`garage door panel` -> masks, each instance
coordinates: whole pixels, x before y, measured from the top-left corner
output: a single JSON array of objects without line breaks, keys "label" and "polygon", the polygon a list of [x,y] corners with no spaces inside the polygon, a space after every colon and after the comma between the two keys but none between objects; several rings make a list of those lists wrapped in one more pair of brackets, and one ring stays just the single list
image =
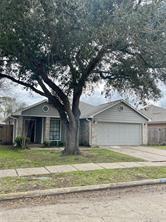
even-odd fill
[{"label": "garage door panel", "polygon": [[135,124],[117,123],[98,123],[97,126],[97,144],[100,145],[140,145],[142,140],[141,137],[141,124]]}]

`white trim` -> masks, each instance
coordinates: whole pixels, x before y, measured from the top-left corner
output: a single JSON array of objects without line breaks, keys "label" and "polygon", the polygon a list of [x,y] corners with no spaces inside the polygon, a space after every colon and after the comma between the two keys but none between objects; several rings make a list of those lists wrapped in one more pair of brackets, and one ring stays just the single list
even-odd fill
[{"label": "white trim", "polygon": [[150,125],[161,124],[166,124],[166,121],[150,121],[146,124]]},{"label": "white trim", "polygon": [[[49,106],[47,105],[43,105],[42,107],[42,111],[45,113],[49,112]],[[47,108],[47,110],[44,110],[44,108]]]},{"label": "white trim", "polygon": [[145,122],[141,121],[143,122],[139,121],[141,122],[135,121],[131,121],[125,120],[121,121],[123,120],[117,120],[103,119],[99,118],[101,119],[97,118],[93,118],[94,121],[99,122],[115,123],[127,123],[131,124],[129,123],[134,124],[141,124]]},{"label": "white trim", "polygon": [[55,118],[59,118],[60,120],[60,116],[56,116],[42,115],[21,115],[19,116],[26,117],[35,117],[33,118],[38,117],[44,117]]},{"label": "white trim", "polygon": [[[61,119],[57,118],[53,118],[55,117],[52,118],[60,121],[60,137],[59,135],[60,139],[58,140],[51,140],[49,139],[49,141],[54,142],[60,142],[62,138],[61,139],[62,131],[61,133],[62,129],[62,124]],[[50,139],[50,129],[49,131],[49,137]],[[50,126],[51,124],[51,117],[50,119]]]},{"label": "white trim", "polygon": [[18,135],[18,117],[16,120],[15,128],[16,126],[16,138]]}]

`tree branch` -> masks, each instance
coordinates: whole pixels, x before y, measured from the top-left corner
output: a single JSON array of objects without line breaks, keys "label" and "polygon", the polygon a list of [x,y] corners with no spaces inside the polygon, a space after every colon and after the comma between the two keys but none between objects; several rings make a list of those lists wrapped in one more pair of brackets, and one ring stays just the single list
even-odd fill
[{"label": "tree branch", "polygon": [[[67,106],[68,109],[66,109],[66,104],[63,105],[56,96],[51,94],[44,84],[41,79],[39,79],[37,80],[39,84],[47,96],[47,99],[48,97],[49,101],[52,101],[55,106],[55,107],[58,111],[62,119],[67,123],[68,121],[67,116],[64,110],[68,111],[69,117],[71,118],[70,104],[69,107]],[[61,97],[60,99],[62,100]]]},{"label": "tree branch", "polygon": [[82,75],[82,77],[81,77],[78,85],[81,87],[84,87],[85,81],[86,81],[88,77],[94,69],[98,63],[99,63],[106,52],[106,48],[104,46],[98,53],[89,63],[85,71]]},{"label": "tree branch", "polygon": [[83,64],[80,58],[80,55],[81,49],[80,49],[77,54],[76,56],[76,60],[79,66],[82,73],[85,71],[84,65]]},{"label": "tree branch", "polygon": [[27,88],[29,88],[35,92],[43,96],[45,96],[45,94],[41,91],[37,89],[32,85],[28,83],[26,83],[20,80],[18,80],[11,76],[5,74],[1,74],[0,72],[0,79],[6,78],[16,83],[26,87]]},{"label": "tree branch", "polygon": [[47,96],[48,98],[52,100],[53,98],[54,102],[54,104],[55,102],[57,107],[60,111],[60,109],[64,109],[64,107],[55,96],[51,94],[49,90],[48,90],[44,84],[41,79],[39,79],[37,80],[39,84]]},{"label": "tree branch", "polygon": [[64,103],[65,105],[68,104],[68,98],[60,88],[49,78],[48,78],[47,74],[41,74],[41,76],[44,81],[57,95]]},{"label": "tree branch", "polygon": [[79,111],[79,103],[80,97],[82,93],[83,88],[88,77],[92,72],[101,59],[104,55],[106,51],[106,49],[104,46],[98,53],[95,58],[92,59],[89,63],[87,67],[82,73],[82,75],[77,85],[74,89],[73,94],[73,98],[72,109],[73,113],[78,115],[80,114]]},{"label": "tree branch", "polygon": [[37,78],[38,83],[42,89],[48,96],[52,96],[52,95],[48,89],[46,87],[43,82],[39,77],[38,80]]},{"label": "tree branch", "polygon": [[104,76],[102,72],[100,73],[99,74],[101,78],[101,79],[106,80],[115,80],[120,79],[118,80],[122,79],[120,80],[125,79],[126,79],[126,80],[130,78],[130,76],[129,75],[125,75],[121,76],[123,75],[109,76],[111,75],[107,76],[109,75],[105,76]]},{"label": "tree branch", "polygon": [[[57,110],[60,112],[61,112],[62,107],[63,106],[63,110],[65,110],[66,111],[69,118],[72,122],[74,122],[74,118],[71,108],[70,103],[68,98],[62,90],[49,78],[48,77],[46,73],[44,73],[41,71],[40,75],[44,81],[56,94],[56,96],[54,96],[54,101],[56,104],[60,104],[57,106],[61,106],[61,109]],[[63,103],[63,105],[61,104],[60,101],[60,99]],[[51,98],[52,100],[53,102],[53,98]],[[63,114],[64,116],[64,113]]]},{"label": "tree branch", "polygon": [[100,61],[106,52],[106,48],[104,46],[98,53],[96,57],[91,60],[88,65],[86,71],[86,76],[90,74],[91,72],[96,66]]},{"label": "tree branch", "polygon": [[133,53],[130,51],[126,49],[125,50],[121,50],[124,52],[130,55],[137,56],[142,60],[147,67],[152,68],[150,64],[148,63],[147,62],[141,54],[137,53]]},{"label": "tree branch", "polygon": [[[45,70],[45,68],[44,68],[42,63],[38,63],[40,64],[35,64],[35,65],[37,68],[38,69],[33,72],[37,72],[38,76],[40,76],[45,83],[57,94],[57,98],[58,96],[60,100],[62,100],[65,106],[69,106],[69,102],[68,98],[62,90],[62,89],[59,88],[48,76],[48,74],[49,70]],[[44,86],[43,84],[42,86]]]}]

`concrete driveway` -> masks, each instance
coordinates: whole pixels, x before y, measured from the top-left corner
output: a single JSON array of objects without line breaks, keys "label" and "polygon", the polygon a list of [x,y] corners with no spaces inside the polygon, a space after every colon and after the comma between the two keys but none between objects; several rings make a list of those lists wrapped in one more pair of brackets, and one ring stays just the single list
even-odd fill
[{"label": "concrete driveway", "polygon": [[155,162],[158,161],[166,161],[166,150],[162,150],[155,148],[147,146],[148,147],[144,146],[114,146],[108,149],[111,149],[113,151],[129,155],[135,157],[143,159],[147,161]]}]

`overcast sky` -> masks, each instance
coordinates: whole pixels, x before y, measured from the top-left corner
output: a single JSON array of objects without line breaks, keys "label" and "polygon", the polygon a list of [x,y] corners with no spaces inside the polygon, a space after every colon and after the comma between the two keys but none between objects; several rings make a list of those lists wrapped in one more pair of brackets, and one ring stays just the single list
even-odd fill
[{"label": "overcast sky", "polygon": [[[10,83],[5,87],[7,89],[2,91],[1,92],[1,96],[7,96],[14,97],[16,98],[18,102],[24,102],[28,105],[30,105],[45,99],[45,97],[41,97],[41,96],[35,93],[27,91],[20,86],[18,85],[14,85]],[[112,94],[111,98],[105,98],[104,95],[101,95],[101,91],[98,86],[97,88],[93,94],[89,96],[87,95],[83,95],[81,99],[83,101],[89,103],[93,105],[97,105],[111,101],[122,98],[116,93],[112,93]],[[160,100],[156,102],[150,101],[150,103],[160,106],[165,107],[166,109],[166,88],[165,86],[161,86],[162,92],[162,97]]]}]

